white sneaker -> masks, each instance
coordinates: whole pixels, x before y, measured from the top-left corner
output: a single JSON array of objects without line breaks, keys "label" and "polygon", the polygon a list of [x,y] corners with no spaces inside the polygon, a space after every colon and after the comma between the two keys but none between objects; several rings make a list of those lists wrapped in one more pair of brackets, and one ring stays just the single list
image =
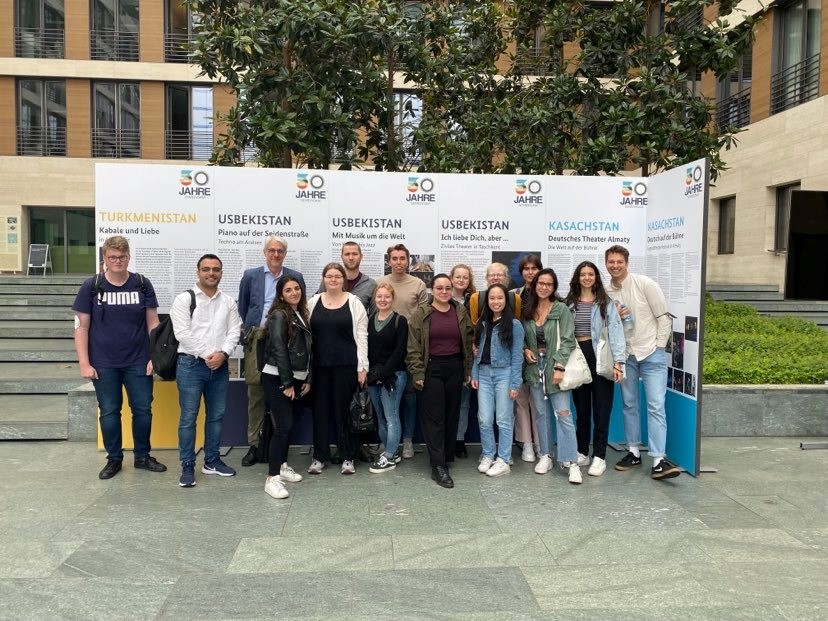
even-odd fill
[{"label": "white sneaker", "polygon": [[355,473],[355,469],[354,464],[352,460],[343,460],[341,468],[341,474],[346,475],[350,475]]},{"label": "white sneaker", "polygon": [[486,473],[492,466],[494,462],[492,458],[484,456],[480,460],[478,468],[479,473]]},{"label": "white sneaker", "polygon": [[576,464],[571,464],[569,467],[569,482],[572,484],[582,484],[582,476],[580,471],[580,467]]},{"label": "white sneaker", "polygon": [[540,457],[534,469],[535,473],[540,474],[545,474],[549,472],[553,467],[553,463],[551,458],[547,454]]},{"label": "white sneaker", "polygon": [[414,451],[413,444],[411,439],[404,439],[403,442],[402,457],[405,459],[409,459],[414,457]]},{"label": "white sneaker", "polygon": [[501,458],[497,458],[490,468],[486,471],[486,475],[490,477],[495,477],[507,474],[509,473],[511,469],[509,465],[503,460]]},{"label": "white sneaker", "polygon": [[590,464],[590,460],[589,456],[579,453],[578,452],[577,465],[580,466],[586,466]]},{"label": "white sneaker", "polygon": [[318,460],[314,459],[311,463],[307,471],[310,474],[320,474],[325,467],[324,463]]},{"label": "white sneaker", "polygon": [[267,479],[265,486],[265,492],[270,496],[276,499],[283,499],[289,497],[289,492],[285,487],[279,476],[272,476]]},{"label": "white sneaker", "polygon": [[536,458],[534,448],[531,442],[524,442],[523,447],[521,458],[523,461],[531,463],[535,461]]},{"label": "white sneaker", "polygon": [[606,461],[603,459],[597,457],[593,457],[592,463],[587,473],[591,476],[599,476],[603,475],[606,470]]},{"label": "white sneaker", "polygon": [[279,475],[282,481],[285,481],[294,483],[302,481],[303,477],[298,473],[290,466],[286,463],[283,463],[280,468],[280,473]]}]

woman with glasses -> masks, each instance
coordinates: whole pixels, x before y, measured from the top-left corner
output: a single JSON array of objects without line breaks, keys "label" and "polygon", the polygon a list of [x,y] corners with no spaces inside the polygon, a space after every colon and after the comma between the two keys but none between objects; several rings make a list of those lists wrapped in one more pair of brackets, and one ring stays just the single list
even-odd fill
[{"label": "woman with glasses", "polygon": [[308,304],[313,346],[313,372],[315,388],[313,395],[313,423],[314,455],[308,473],[318,475],[331,459],[328,432],[330,418],[335,421],[339,457],[342,461],[341,470],[342,475],[354,474],[358,447],[357,437],[350,431],[348,413],[349,405],[358,385],[365,386],[369,364],[367,343],[368,319],[364,306],[358,297],[343,290],[346,269],[338,263],[330,263],[323,269],[323,284],[325,291],[313,296]]},{"label": "woman with glasses", "polygon": [[[469,300],[472,294],[476,293],[472,270],[467,264],[457,264],[452,269],[449,275],[452,282],[452,298],[457,302],[463,305],[465,309],[469,311]],[[465,442],[465,436],[468,426],[468,416],[471,403],[472,390],[468,384],[464,384],[461,391],[461,398],[457,437],[455,447],[455,458],[466,458],[468,454]]]},{"label": "woman with glasses", "polygon": [[544,474],[551,470],[549,408],[554,412],[558,443],[557,458],[563,468],[569,470],[569,483],[580,484],[583,479],[577,462],[577,447],[575,427],[570,409],[570,391],[563,391],[559,388],[569,356],[576,345],[572,315],[566,305],[557,298],[558,280],[554,270],[547,268],[539,272],[531,285],[527,304],[523,311],[523,325],[525,333],[524,357],[527,364],[524,369],[524,379],[528,383],[538,414],[537,423],[539,438],[540,457],[535,467],[535,473]]},{"label": "woman with glasses", "polygon": [[437,274],[432,281],[433,300],[429,305],[419,307],[410,317],[406,364],[417,391],[418,417],[421,422],[432,469],[432,478],[438,485],[451,489],[454,485],[448,469],[448,463],[453,462],[459,415],[461,386],[468,382],[472,363],[471,346],[472,330],[468,315],[464,307],[452,298],[452,281],[447,274]]},{"label": "woman with glasses", "polygon": [[[614,395],[614,383],[597,372],[596,348],[603,328],[607,329],[607,345],[612,353],[614,382],[619,383],[623,377],[626,344],[621,320],[615,305],[610,299],[603,285],[598,267],[590,261],[584,261],[577,266],[571,279],[569,292],[565,301],[574,315],[575,338],[584,355],[592,375],[592,382],[574,389],[572,393],[577,415],[576,426],[579,465],[589,465],[588,475],[600,476],[607,470],[605,461],[610,418]],[[590,465],[589,455],[590,436],[592,436],[593,458]]]},{"label": "woman with glasses", "polygon": [[[478,416],[482,450],[478,471],[492,477],[500,476],[510,472],[514,415],[513,401],[516,397],[520,388],[523,357],[524,330],[520,322],[515,318],[507,302],[508,293],[504,285],[494,284],[486,291],[486,305],[475,330],[475,355],[471,378],[471,387],[478,391]],[[498,429],[498,441],[495,445],[494,425],[496,421]]]}]

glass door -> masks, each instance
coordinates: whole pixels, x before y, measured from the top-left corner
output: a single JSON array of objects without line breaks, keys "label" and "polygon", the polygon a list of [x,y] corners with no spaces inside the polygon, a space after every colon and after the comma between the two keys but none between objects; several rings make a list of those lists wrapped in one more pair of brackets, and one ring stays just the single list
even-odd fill
[{"label": "glass door", "polygon": [[30,244],[49,244],[49,252],[54,273],[92,273],[96,270],[95,220],[94,209],[72,209],[41,207],[31,207],[29,211],[29,220]]}]

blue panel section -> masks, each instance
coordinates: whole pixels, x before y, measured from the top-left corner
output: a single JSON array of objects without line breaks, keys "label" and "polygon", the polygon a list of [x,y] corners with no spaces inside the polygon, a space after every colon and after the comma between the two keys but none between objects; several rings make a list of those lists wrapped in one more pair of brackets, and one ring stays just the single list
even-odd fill
[{"label": "blue panel section", "polygon": [[[670,460],[685,469],[694,476],[698,475],[698,466],[696,450],[697,445],[698,413],[697,401],[685,395],[668,390],[665,405],[667,420],[667,455]],[[621,444],[626,442],[623,425],[623,402],[620,387],[616,386],[609,432],[609,442]],[[647,423],[646,402],[644,398],[644,387],[640,384],[640,411],[642,443],[647,444]]]},{"label": "blue panel section", "polygon": [[669,459],[686,470],[690,474],[697,476],[699,466],[696,454],[698,422],[698,402],[688,396],[668,390],[666,401],[667,429],[667,454]]}]

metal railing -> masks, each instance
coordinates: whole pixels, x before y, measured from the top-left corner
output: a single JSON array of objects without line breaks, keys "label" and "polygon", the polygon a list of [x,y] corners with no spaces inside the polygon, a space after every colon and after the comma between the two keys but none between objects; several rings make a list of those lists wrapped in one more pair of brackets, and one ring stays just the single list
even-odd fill
[{"label": "metal railing", "polygon": [[164,38],[164,54],[165,62],[174,63],[186,63],[190,62],[191,55],[190,51],[190,47],[192,43],[192,39],[190,35],[177,33],[165,33]]},{"label": "metal railing", "polygon": [[819,77],[820,55],[816,54],[772,76],[771,81],[771,114],[778,113],[816,98],[819,93]]},{"label": "metal railing", "polygon": [[49,128],[45,127],[17,126],[16,130],[17,138],[17,154],[33,156],[66,156],[66,127]]},{"label": "metal railing", "polygon": [[138,33],[108,30],[90,30],[90,59],[95,60],[124,61],[138,62],[139,58],[139,37]]},{"label": "metal railing", "polygon": [[751,89],[747,87],[735,94],[721,101],[716,104],[716,124],[719,131],[725,130],[728,126],[743,127],[750,123]]},{"label": "metal railing", "polygon": [[98,158],[139,158],[141,154],[141,137],[140,130],[125,130],[106,128],[93,128],[91,132],[92,148],[92,156]]},{"label": "metal railing", "polygon": [[63,29],[41,28],[32,28],[14,27],[14,44],[16,57],[33,58],[65,58],[65,35]]},{"label": "metal railing", "polygon": [[214,146],[214,136],[212,131],[169,130],[165,131],[165,159],[204,160],[209,160]]}]

